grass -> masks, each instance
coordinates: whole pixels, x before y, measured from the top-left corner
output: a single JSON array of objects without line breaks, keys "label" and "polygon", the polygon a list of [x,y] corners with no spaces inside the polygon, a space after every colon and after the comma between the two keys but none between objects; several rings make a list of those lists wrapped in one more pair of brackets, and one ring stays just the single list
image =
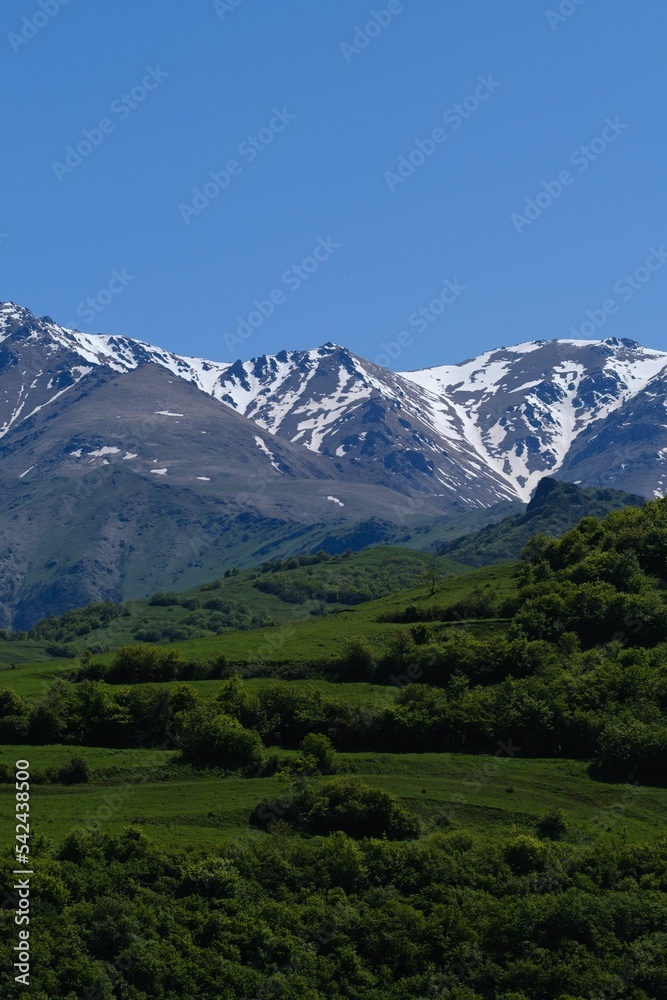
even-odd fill
[{"label": "grass", "polygon": [[[312,579],[313,585],[328,588],[336,574],[350,573],[370,587],[394,586],[394,593],[356,606],[323,603],[318,600],[309,600],[302,604],[287,603],[275,595],[262,592],[252,585],[264,576],[256,571],[243,571],[237,576],[221,580],[216,590],[198,588],[184,592],[183,596],[206,600],[217,597],[235,603],[245,603],[251,615],[270,616],[277,624],[253,630],[223,632],[174,642],[187,658],[210,659],[224,653],[235,662],[329,659],[339,654],[348,638],[362,630],[377,644],[385,643],[397,626],[377,623],[377,615],[413,604],[420,606],[445,605],[458,601],[476,586],[496,586],[502,598],[514,593],[513,564],[471,571],[445,558],[436,558],[425,553],[381,546],[354,555],[337,563],[330,562],[284,572],[287,578]],[[135,630],[153,625],[179,625],[193,612],[180,606],[163,607],[150,605],[147,599],[128,603],[129,616],[116,618],[106,628],[96,630],[76,640],[73,645],[80,652],[89,647],[115,649],[128,642],[133,643]],[[71,667],[75,660],[55,659],[45,650],[49,643],[26,640],[0,641],[0,666],[27,665],[45,661]],[[420,579],[427,566],[436,566],[442,576],[433,595],[428,584]]]},{"label": "grass", "polygon": [[[476,587],[494,586],[503,600],[515,592],[514,564],[458,573],[439,581],[433,594],[425,584],[322,617],[313,617],[303,605],[281,603],[289,618],[281,624],[270,627],[215,635],[165,644],[181,651],[185,659],[211,660],[223,654],[244,673],[251,673],[264,667],[330,661],[341,655],[352,636],[364,635],[379,652],[388,644],[393,634],[411,626],[377,622],[379,617],[414,604],[418,607],[442,607],[460,600]],[[55,678],[69,676],[79,667],[79,660],[57,659],[39,654],[40,644],[26,641],[22,643],[0,642],[0,688],[6,688],[32,701],[42,697]],[[479,634],[503,627],[502,622],[469,622],[464,625]],[[213,696],[220,682],[214,681],[195,682],[197,689]],[[114,649],[128,641],[129,634],[122,630],[116,635]],[[164,617],[184,608],[152,608]],[[461,628],[459,623],[434,626],[440,634],[451,628]],[[239,575],[232,578],[231,587],[248,588]],[[102,663],[111,663],[113,651],[94,657]],[[251,589],[258,599],[279,600],[273,596]],[[5,658],[9,648],[15,652],[12,661]],[[336,686],[339,697],[346,697],[342,686]],[[19,646],[25,654],[26,660],[16,654]],[[375,555],[377,565],[382,565],[382,557]],[[109,639],[114,623],[105,632]],[[92,635],[98,640],[101,634],[96,631]]]},{"label": "grass", "polygon": [[[392,792],[421,819],[424,838],[439,830],[470,833],[499,844],[514,832],[535,835],[539,818],[552,807],[564,808],[571,817],[570,841],[621,836],[635,844],[660,836],[667,822],[667,788],[633,788],[592,781],[585,762],[445,754],[341,753],[342,766],[369,784]],[[65,766],[74,755],[85,757],[91,772],[89,783],[72,786],[36,782],[31,789],[31,831],[59,841],[75,826],[95,824],[117,834],[129,823],[139,826],[158,843],[190,849],[213,849],[228,838],[266,836],[250,829],[247,818],[260,800],[284,794],[284,785],[277,776],[247,779],[181,765],[178,751],[61,746],[0,746],[0,764],[13,765],[17,759],[29,759],[33,773]],[[223,654],[245,674],[262,667],[305,666],[337,659],[352,636],[363,635],[380,651],[396,632],[411,626],[379,622],[377,618],[415,604],[419,607],[444,606],[458,602],[476,587],[495,587],[501,600],[516,592],[513,564],[468,571],[441,560],[443,576],[433,589],[420,576],[431,557],[383,547],[352,556],[347,563],[373,579],[390,568],[394,579],[410,577],[413,585],[384,597],[322,615],[311,615],[319,603],[289,604],[252,586],[256,573],[246,571],[221,582],[217,590],[199,588],[189,593],[244,601],[252,613],[272,614],[278,624],[271,627],[213,635],[173,643],[186,659],[209,660]],[[78,669],[79,660],[51,659],[38,642],[0,642],[0,684],[33,702],[44,695],[50,684]],[[369,683],[335,683],[315,678],[287,681],[251,676],[246,682],[251,692],[279,682],[319,692],[361,706],[395,698],[399,688]],[[129,641],[141,620],[175,622],[190,613],[185,608],[153,606],[142,600],[132,604],[131,615],[85,638],[84,642],[103,641],[113,648]],[[14,838],[14,786],[0,784],[0,843],[9,848]],[[205,698],[216,697],[221,680],[186,682]],[[502,622],[466,622],[477,634],[504,627]],[[461,627],[460,623],[431,625],[437,635]],[[98,656],[104,663],[112,660],[113,650]],[[278,751],[287,760],[289,751]]]},{"label": "grass", "polygon": [[[420,607],[445,606],[459,601],[475,587],[494,586],[503,600],[515,592],[514,565],[508,564],[458,574],[439,581],[433,595],[427,583],[323,617],[313,617],[303,605],[282,605],[289,610],[290,620],[276,626],[169,643],[170,648],[179,649],[185,659],[212,660],[223,654],[243,672],[252,672],[266,666],[299,665],[333,660],[344,652],[346,645],[353,636],[364,635],[378,651],[387,646],[393,634],[411,626],[378,622],[378,617],[412,605]],[[59,676],[67,676],[78,668],[79,659],[38,659],[36,652],[32,661],[14,660],[14,666],[2,659],[7,647],[18,644],[0,642],[0,688],[7,688],[30,700],[35,700],[44,694],[49,684]],[[491,622],[467,622],[465,626],[480,634],[503,627],[502,623]],[[215,692],[218,682],[195,682],[199,690]],[[439,633],[462,626],[455,623],[433,627]],[[94,657],[102,663],[109,663],[113,657],[113,651]],[[125,633],[118,635],[118,646],[127,641]],[[155,608],[164,615],[176,609]],[[36,643],[24,643],[26,650],[35,649]]]},{"label": "grass", "polygon": [[[390,791],[422,819],[424,837],[439,829],[468,832],[500,844],[513,832],[535,835],[538,818],[551,807],[564,808],[572,818],[572,828],[565,840],[621,836],[631,843],[640,843],[661,835],[667,822],[667,789],[606,784],[590,779],[585,762],[445,754],[363,754],[341,754],[339,758],[367,783]],[[177,764],[177,752],[94,748],[24,747],[0,747],[0,762],[13,763],[20,758],[28,759],[33,769],[67,763],[75,752],[86,758],[93,772],[89,784],[75,786],[33,785],[31,792],[31,831],[58,841],[74,827],[99,822],[102,828],[118,834],[129,822],[139,826],[157,842],[187,848],[212,848],[231,837],[263,837],[248,826],[248,816],[255,805],[266,796],[275,797],[285,793],[278,777],[260,778],[223,777],[206,771],[194,772]],[[0,842],[8,846],[14,838],[13,785],[0,785]]]},{"label": "grass", "polygon": [[15,668],[7,665],[0,666],[0,689],[8,689],[31,701],[37,700],[42,697],[53,682],[60,677],[65,677],[78,667],[78,661],[72,661],[60,659],[17,664]]}]

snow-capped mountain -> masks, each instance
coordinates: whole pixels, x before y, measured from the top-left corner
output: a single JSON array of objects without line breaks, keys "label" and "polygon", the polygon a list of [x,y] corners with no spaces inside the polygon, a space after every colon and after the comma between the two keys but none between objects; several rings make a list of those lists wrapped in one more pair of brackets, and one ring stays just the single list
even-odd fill
[{"label": "snow-capped mountain", "polygon": [[667,353],[647,349],[632,341],[538,341],[490,351],[467,362],[398,374],[379,367],[334,344],[228,364],[184,357],[127,337],[80,334],[12,303],[0,304],[0,623],[24,622],[102,597],[125,598],[204,581],[229,565],[249,565],[276,554],[405,538],[456,518],[473,519],[475,528],[499,517],[500,504],[526,502],[543,475],[590,486],[612,487],[653,498],[667,492]]},{"label": "snow-capped mountain", "polygon": [[[443,499],[442,508],[488,506],[506,498],[527,501],[542,475],[574,475],[584,484],[639,488],[647,496],[660,494],[667,479],[664,400],[667,355],[628,340],[580,341],[537,341],[491,351],[458,364],[396,374],[371,363],[334,344],[231,363],[184,357],[125,337],[84,334],[58,326],[47,317],[39,320],[23,308],[7,302],[0,307],[0,438],[96,373],[125,373],[154,364],[252,421],[263,432],[329,458],[332,477],[345,479],[355,470],[386,486]],[[641,425],[649,452],[636,445]],[[602,449],[617,453],[595,462]]]},{"label": "snow-capped mountain", "polygon": [[[329,476],[347,482],[361,480],[425,500],[431,498],[429,511],[486,507],[517,496],[511,480],[487,464],[461,430],[459,417],[445,401],[406,378],[378,367],[331,343],[310,351],[283,352],[276,356],[226,364],[179,356],[128,338],[84,334],[63,328],[46,317],[38,319],[22,308],[8,302],[0,307],[0,439],[24,427],[29,420],[99,380],[157,367],[192,385],[258,427],[264,433],[302,451],[323,456]],[[122,462],[124,453],[137,451],[130,441],[99,441],[93,450],[116,448],[103,457],[108,462]],[[269,452],[265,441],[256,447],[263,456]],[[216,481],[205,469],[200,474]],[[30,472],[39,475],[38,464]],[[170,411],[167,402],[160,409]]]},{"label": "snow-capped mountain", "polygon": [[[601,434],[607,429],[632,425],[635,435],[640,429],[629,414],[641,399],[652,399],[654,407],[642,417],[645,438],[655,442],[664,435],[667,367],[667,353],[644,348],[634,341],[611,338],[603,341],[535,341],[492,351],[460,364],[406,373],[405,377],[442,399],[457,414],[460,428],[488,465],[510,481],[517,497],[527,502],[541,476],[556,474],[581,481],[584,485],[630,487],[648,496],[662,494],[662,481],[667,475],[662,448],[652,447],[641,470],[630,471],[636,457],[621,446],[617,432],[605,435],[606,447],[617,450],[614,460],[602,455]],[[592,461],[590,448],[585,466],[578,458],[584,443],[597,439],[597,460]]]}]

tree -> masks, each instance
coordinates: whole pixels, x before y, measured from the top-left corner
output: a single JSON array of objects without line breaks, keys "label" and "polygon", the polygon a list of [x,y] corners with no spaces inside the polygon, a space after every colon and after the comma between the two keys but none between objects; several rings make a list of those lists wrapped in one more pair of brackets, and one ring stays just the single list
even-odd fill
[{"label": "tree", "polygon": [[442,578],[442,574],[435,563],[433,563],[424,570],[423,577],[430,588],[429,592],[430,596],[435,596],[437,585]]},{"label": "tree", "polygon": [[546,848],[544,844],[532,837],[520,835],[510,840],[505,846],[504,852],[505,857],[514,873],[520,875],[543,869],[546,856]]},{"label": "tree", "polygon": [[310,758],[314,763],[316,769],[322,774],[329,774],[334,773],[336,766],[336,754],[335,749],[331,741],[326,735],[322,734],[309,733],[302,741],[301,745],[301,749],[306,758]]},{"label": "tree", "polygon": [[372,788],[357,778],[340,778],[328,783],[318,790],[309,813],[300,817],[307,829],[317,834],[327,834],[338,830],[356,838],[370,837],[379,838],[385,836],[391,840],[415,838],[419,832],[419,824],[416,818],[405,809],[392,794],[382,789]]},{"label": "tree", "polygon": [[240,770],[252,772],[260,768],[265,758],[265,751],[259,734],[254,731],[246,729],[236,719],[221,713],[213,715],[208,708],[200,708],[185,717],[182,734],[183,757],[186,760],[211,766],[218,766],[230,770]]},{"label": "tree", "polygon": [[539,834],[543,837],[553,840],[559,840],[567,833],[571,825],[571,818],[563,809],[554,807],[542,815],[537,825]]}]

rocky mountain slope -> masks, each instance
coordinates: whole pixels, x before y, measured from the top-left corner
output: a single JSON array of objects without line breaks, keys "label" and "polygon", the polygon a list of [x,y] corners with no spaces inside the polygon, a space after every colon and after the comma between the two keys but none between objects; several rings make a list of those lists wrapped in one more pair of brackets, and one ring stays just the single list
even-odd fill
[{"label": "rocky mountain slope", "polygon": [[22,622],[102,596],[136,596],[163,587],[194,585],[233,562],[242,564],[343,539],[395,537],[394,529],[421,531],[448,516],[478,516],[500,504],[527,502],[540,479],[547,474],[593,486],[620,488],[647,496],[661,495],[667,475],[664,405],[667,355],[628,341],[539,341],[494,351],[460,364],[397,374],[381,368],[334,344],[227,364],[180,356],[135,340],[71,331],[14,303],[2,303],[0,317],[0,624]]},{"label": "rocky mountain slope", "polygon": [[[604,341],[535,341],[489,352],[467,362],[404,374],[417,384],[444,399],[456,413],[464,432],[488,465],[510,481],[518,497],[527,503],[539,479],[548,473],[589,486],[613,486],[638,492],[645,496],[662,495],[664,432],[667,353],[644,348],[633,341],[610,338]],[[642,408],[642,434],[632,416],[638,407]],[[620,434],[621,429],[634,424],[633,433]],[[645,451],[630,444],[642,440]]]},{"label": "rocky mountain slope", "polygon": [[584,517],[604,517],[608,514],[629,506],[644,506],[644,497],[617,490],[601,488],[585,488],[546,477],[539,481],[531,500],[524,511],[512,513],[495,524],[489,524],[478,530],[473,530],[457,538],[436,544],[433,548],[440,555],[448,555],[456,561],[474,567],[478,567],[517,560],[530,539],[542,533],[556,538],[573,527]]}]

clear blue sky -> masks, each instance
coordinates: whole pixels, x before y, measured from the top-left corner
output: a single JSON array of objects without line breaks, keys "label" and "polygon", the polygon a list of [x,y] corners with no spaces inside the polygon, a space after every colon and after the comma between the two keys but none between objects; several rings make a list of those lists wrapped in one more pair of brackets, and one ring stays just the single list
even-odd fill
[{"label": "clear blue sky", "polygon": [[[665,187],[665,53],[667,10],[664,0],[583,0],[514,0],[506,5],[493,0],[391,0],[392,18],[355,37],[376,11],[384,22],[389,0],[229,0],[224,2],[161,0],[99,2],[40,0],[7,0],[0,9],[3,124],[0,219],[0,295],[89,332],[118,332],[185,353],[226,360],[335,341],[373,359],[404,330],[404,345],[391,366],[400,370],[453,362],[495,346],[539,338],[567,337],[607,300],[613,301],[599,336],[629,337],[666,350],[667,263],[642,272],[635,288],[617,284],[667,239]],[[531,224],[520,221],[527,202],[566,169],[570,180]],[[234,160],[228,185],[198,215],[191,212],[195,192]],[[440,144],[403,183],[390,175],[436,129]],[[274,293],[273,314],[235,344],[238,321]],[[413,315],[439,295],[446,280],[466,288],[425,320]],[[78,165],[64,156],[104,119],[107,132],[91,133],[99,143]],[[318,246],[320,260],[307,263],[314,273],[285,274]],[[242,143],[255,134],[274,140],[259,151]],[[603,135],[613,142],[595,142],[590,154],[574,152]],[[465,121],[453,107],[469,98]]]}]

